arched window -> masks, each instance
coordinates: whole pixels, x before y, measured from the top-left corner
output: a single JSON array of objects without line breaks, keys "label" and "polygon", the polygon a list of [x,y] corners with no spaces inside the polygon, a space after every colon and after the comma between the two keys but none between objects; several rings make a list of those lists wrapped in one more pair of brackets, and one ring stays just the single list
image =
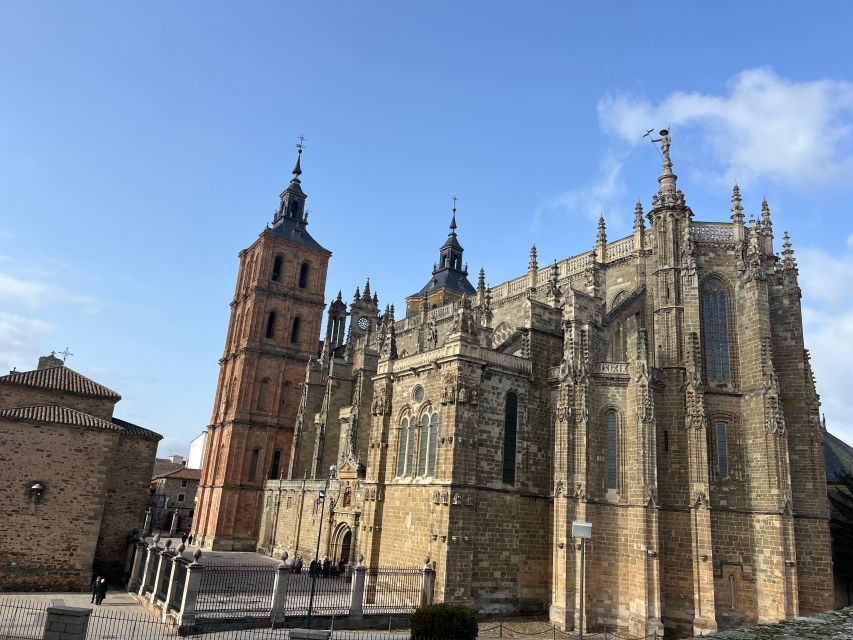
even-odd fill
[{"label": "arched window", "polygon": [[406,468],[405,475],[413,476],[414,474],[415,451],[416,425],[417,425],[416,421],[413,417],[410,421],[406,450]]},{"label": "arched window", "polygon": [[627,331],[624,322],[620,322],[615,329],[611,340],[608,358],[609,362],[627,362]]},{"label": "arched window", "polygon": [[275,450],[271,467],[270,469],[269,478],[274,480],[279,478],[280,473],[281,451],[279,450]]},{"label": "arched window", "polygon": [[259,448],[256,447],[252,453],[249,470],[249,480],[253,481],[256,479],[258,463],[259,459]]},{"label": "arched window", "polygon": [[276,311],[271,311],[268,315],[267,323],[266,328],[266,338],[273,338],[275,333],[276,319]]},{"label": "arched window", "polygon": [[289,208],[290,209],[291,217],[295,217],[296,213],[297,215],[299,205],[298,200],[294,199],[290,201]]},{"label": "arched window", "polygon": [[435,476],[436,472],[436,460],[438,433],[439,421],[439,417],[437,413],[433,413],[431,417],[429,429],[429,442],[428,461],[427,476]]},{"label": "arched window", "polygon": [[301,321],[300,317],[296,316],[298,317],[293,318],[290,340],[292,344],[298,343],[300,331]]},{"label": "arched window", "polygon": [[428,414],[424,414],[421,420],[421,424],[419,432],[420,442],[419,440],[418,463],[418,469],[417,474],[421,476],[426,475],[426,471],[429,431],[430,417]]},{"label": "arched window", "polygon": [[515,485],[516,460],[517,432],[518,410],[518,399],[516,393],[510,392],[506,394],[505,409],[505,427],[504,432],[502,477],[504,484]]},{"label": "arched window", "polygon": [[397,467],[397,476],[404,476],[406,471],[406,447],[408,442],[409,418],[405,417],[401,422],[400,436],[398,456]]},{"label": "arched window", "polygon": [[606,414],[607,453],[606,460],[606,489],[611,490],[618,490],[618,417],[616,411],[610,410]]},{"label": "arched window", "polygon": [[275,257],[271,279],[274,281],[279,281],[281,276],[283,258],[280,255]]},{"label": "arched window", "polygon": [[259,382],[258,389],[257,404],[256,408],[260,411],[266,411],[267,409],[269,382],[269,378],[265,378]]},{"label": "arched window", "polygon": [[308,279],[310,266],[308,262],[303,262],[300,268],[298,284],[299,288],[306,288],[308,283]]},{"label": "arched window", "polygon": [[708,384],[717,385],[731,383],[730,352],[730,346],[728,326],[728,302],[723,283],[718,278],[710,278],[704,284],[702,298],[703,324],[706,377]]}]

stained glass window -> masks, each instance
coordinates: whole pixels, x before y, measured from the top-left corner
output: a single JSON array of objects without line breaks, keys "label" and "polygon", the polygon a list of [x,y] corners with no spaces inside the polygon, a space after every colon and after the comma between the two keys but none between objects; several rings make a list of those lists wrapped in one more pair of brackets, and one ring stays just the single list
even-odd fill
[{"label": "stained glass window", "polygon": [[731,381],[730,360],[730,347],[728,325],[728,300],[722,282],[715,278],[711,278],[705,284],[703,292],[703,310],[704,320],[703,327],[704,337],[706,377],[709,384],[723,384]]}]

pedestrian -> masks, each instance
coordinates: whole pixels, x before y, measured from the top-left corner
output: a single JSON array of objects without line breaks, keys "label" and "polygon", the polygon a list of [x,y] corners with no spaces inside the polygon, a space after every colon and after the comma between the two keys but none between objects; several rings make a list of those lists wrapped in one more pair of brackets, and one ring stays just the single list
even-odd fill
[{"label": "pedestrian", "polygon": [[107,588],[107,584],[104,579],[100,579],[97,590],[95,601],[96,605],[101,605],[106,595]]},{"label": "pedestrian", "polygon": [[330,573],[331,564],[327,556],[323,559],[322,570],[322,576],[325,578],[329,578]]},{"label": "pedestrian", "polygon": [[94,603],[97,594],[99,583],[101,579],[100,576],[95,576],[90,586],[92,594],[91,598],[90,603]]},{"label": "pedestrian", "polygon": [[193,539],[193,535],[194,534],[190,533],[187,538],[187,543],[188,545],[192,545]]},{"label": "pedestrian", "polygon": [[318,572],[319,564],[319,563],[315,557],[311,562],[309,566],[309,575],[314,576],[316,576]]},{"label": "pedestrian", "polygon": [[186,543],[188,539],[188,534],[186,533],[185,532],[182,536],[182,544],[186,544]]}]

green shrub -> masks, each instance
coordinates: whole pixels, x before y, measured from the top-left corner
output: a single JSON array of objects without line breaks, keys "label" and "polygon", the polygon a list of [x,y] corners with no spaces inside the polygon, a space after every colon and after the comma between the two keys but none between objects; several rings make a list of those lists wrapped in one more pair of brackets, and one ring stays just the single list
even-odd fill
[{"label": "green shrub", "polygon": [[438,603],[422,607],[415,611],[411,620],[411,639],[416,640],[475,640],[478,634],[477,615],[475,611],[469,607],[461,604]]}]

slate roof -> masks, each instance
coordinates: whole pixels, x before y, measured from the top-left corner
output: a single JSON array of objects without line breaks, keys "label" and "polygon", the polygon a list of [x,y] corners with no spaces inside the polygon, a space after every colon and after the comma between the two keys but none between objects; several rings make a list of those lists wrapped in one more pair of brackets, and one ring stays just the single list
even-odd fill
[{"label": "slate roof", "polygon": [[827,483],[838,482],[838,478],[846,472],[853,474],[853,447],[852,447],[827,431],[824,431],[824,453]]},{"label": "slate roof", "polygon": [[117,401],[122,398],[118,393],[88,378],[65,366],[54,367],[22,372],[13,372],[0,378],[0,384],[12,384],[66,392],[78,395],[110,399]]},{"label": "slate roof", "polygon": [[112,422],[121,428],[126,432],[131,435],[147,439],[159,441],[163,436],[151,430],[118,418],[113,417]]},{"label": "slate roof", "polygon": [[442,288],[445,288],[471,295],[476,294],[476,290],[468,280],[464,272],[451,269],[442,269],[433,275],[430,281],[415,295],[420,296],[431,293]]},{"label": "slate roof", "polygon": [[305,224],[292,218],[282,216],[268,231],[282,238],[292,242],[313,248],[319,249],[328,252],[328,250],[321,246],[308,232]]}]

